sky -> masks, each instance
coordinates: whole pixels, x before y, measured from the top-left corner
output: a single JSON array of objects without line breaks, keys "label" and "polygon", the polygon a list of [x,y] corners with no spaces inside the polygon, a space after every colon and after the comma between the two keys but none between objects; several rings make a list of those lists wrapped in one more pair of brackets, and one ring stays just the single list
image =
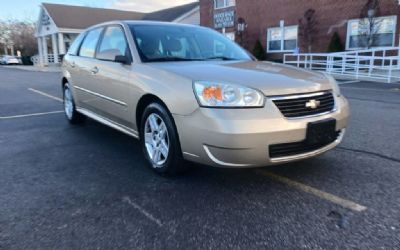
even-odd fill
[{"label": "sky", "polygon": [[21,20],[36,21],[39,14],[39,5],[43,2],[72,5],[106,8],[110,8],[143,12],[149,12],[175,6],[192,2],[196,0],[0,0],[0,20],[14,19]]}]

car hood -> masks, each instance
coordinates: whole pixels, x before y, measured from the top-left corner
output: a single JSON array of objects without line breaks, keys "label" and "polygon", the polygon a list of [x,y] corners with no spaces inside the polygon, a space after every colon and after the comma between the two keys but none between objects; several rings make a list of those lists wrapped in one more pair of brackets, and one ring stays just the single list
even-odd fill
[{"label": "car hood", "polygon": [[160,63],[151,63],[150,66],[160,69],[188,78],[194,81],[210,81],[236,84],[260,90],[267,96],[284,95],[302,93],[314,92],[331,89],[332,88],[328,78],[320,73],[305,70],[281,64],[268,62],[248,61],[211,61],[205,62],[182,62]]}]

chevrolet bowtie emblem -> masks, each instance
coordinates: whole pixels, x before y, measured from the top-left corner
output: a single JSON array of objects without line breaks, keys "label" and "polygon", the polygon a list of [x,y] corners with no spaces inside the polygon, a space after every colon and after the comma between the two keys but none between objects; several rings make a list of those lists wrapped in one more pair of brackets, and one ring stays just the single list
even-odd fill
[{"label": "chevrolet bowtie emblem", "polygon": [[317,100],[311,100],[309,101],[304,105],[308,108],[313,109],[319,108],[318,107],[320,106],[321,102]]}]

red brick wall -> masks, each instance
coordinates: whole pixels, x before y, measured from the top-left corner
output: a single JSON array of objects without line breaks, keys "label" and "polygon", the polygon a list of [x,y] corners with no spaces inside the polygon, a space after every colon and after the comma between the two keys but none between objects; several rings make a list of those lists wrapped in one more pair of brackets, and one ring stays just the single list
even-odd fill
[{"label": "red brick wall", "polygon": [[[352,19],[359,18],[361,10],[368,0],[275,0],[236,0],[236,18],[243,17],[249,25],[244,36],[244,47],[251,51],[257,39],[260,39],[264,47],[266,46],[267,29],[273,27],[278,27],[280,20],[285,20],[285,26],[298,25],[299,21],[303,16],[306,10],[312,8],[316,10],[315,16],[318,23],[315,41],[312,45],[312,52],[326,52],[333,33],[338,32],[344,45],[346,41],[347,24],[347,20]],[[201,25],[211,27],[213,27],[213,17],[214,11],[213,4],[213,0],[200,0]],[[381,16],[395,15],[399,16],[400,10],[397,0],[380,0]],[[395,45],[399,45],[399,40],[400,20],[398,20]],[[273,53],[268,55],[271,59],[277,59],[282,58],[282,54]],[[307,49],[302,45],[299,50],[306,53]],[[299,45],[305,44],[300,40],[303,38],[299,36]]]}]

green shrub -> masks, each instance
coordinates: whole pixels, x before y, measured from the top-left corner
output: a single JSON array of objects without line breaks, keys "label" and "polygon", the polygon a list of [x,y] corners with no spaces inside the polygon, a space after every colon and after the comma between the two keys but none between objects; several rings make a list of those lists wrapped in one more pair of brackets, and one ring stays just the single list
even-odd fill
[{"label": "green shrub", "polygon": [[265,60],[266,58],[266,53],[263,47],[261,42],[259,41],[261,40],[257,40],[253,50],[253,55],[259,60]]},{"label": "green shrub", "polygon": [[31,62],[31,57],[29,56],[22,56],[21,59],[23,65],[33,65],[32,60]]},{"label": "green shrub", "polygon": [[340,52],[345,50],[344,46],[338,33],[336,31],[332,36],[327,52],[331,53],[334,52]]}]

